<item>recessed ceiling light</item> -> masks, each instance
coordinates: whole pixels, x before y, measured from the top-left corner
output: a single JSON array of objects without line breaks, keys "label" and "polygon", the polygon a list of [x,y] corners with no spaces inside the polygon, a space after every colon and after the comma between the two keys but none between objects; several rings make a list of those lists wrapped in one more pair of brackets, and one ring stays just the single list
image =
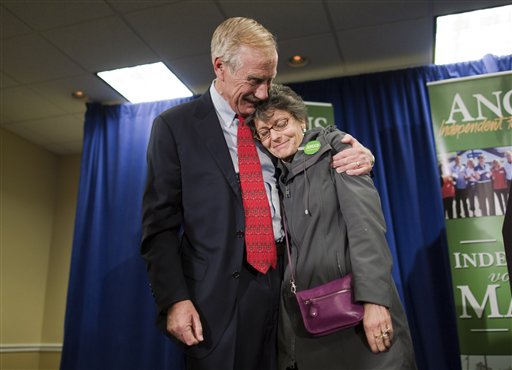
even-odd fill
[{"label": "recessed ceiling light", "polygon": [[132,103],[137,103],[173,99],[183,97],[191,97],[193,94],[161,61],[156,63],[137,66],[96,73],[97,75],[128,100]]},{"label": "recessed ceiling light", "polygon": [[288,59],[288,65],[292,66],[293,67],[303,67],[307,65],[309,61],[306,57],[299,55],[294,55]]},{"label": "recessed ceiling light", "polygon": [[76,99],[83,99],[87,96],[84,91],[80,90],[76,90],[71,93],[72,97]]}]

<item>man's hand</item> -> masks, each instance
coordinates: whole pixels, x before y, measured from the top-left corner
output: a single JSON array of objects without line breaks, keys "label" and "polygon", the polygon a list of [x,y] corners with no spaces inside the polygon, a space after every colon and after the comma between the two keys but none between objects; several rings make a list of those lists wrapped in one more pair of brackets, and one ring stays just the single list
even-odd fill
[{"label": "man's hand", "polygon": [[339,173],[345,172],[349,175],[356,175],[369,174],[373,167],[375,159],[371,151],[362,145],[353,137],[349,134],[346,134],[341,141],[343,143],[349,144],[353,147],[341,151],[332,157],[332,166]]},{"label": "man's hand", "polygon": [[174,304],[170,307],[167,313],[167,331],[180,341],[189,346],[195,345],[204,340],[203,339],[202,327],[199,316],[193,304],[189,299],[184,301],[181,301]]}]

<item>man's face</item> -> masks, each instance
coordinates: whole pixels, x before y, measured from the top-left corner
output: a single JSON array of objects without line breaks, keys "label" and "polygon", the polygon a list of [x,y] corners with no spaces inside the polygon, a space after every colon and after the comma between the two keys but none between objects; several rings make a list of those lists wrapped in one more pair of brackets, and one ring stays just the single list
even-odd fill
[{"label": "man's face", "polygon": [[235,112],[245,117],[254,112],[256,103],[268,99],[268,91],[272,81],[277,72],[277,53],[273,50],[260,50],[243,46],[240,49],[240,65],[238,69],[232,70],[229,65],[219,59],[214,62],[214,67],[217,77],[216,87],[219,92]]}]

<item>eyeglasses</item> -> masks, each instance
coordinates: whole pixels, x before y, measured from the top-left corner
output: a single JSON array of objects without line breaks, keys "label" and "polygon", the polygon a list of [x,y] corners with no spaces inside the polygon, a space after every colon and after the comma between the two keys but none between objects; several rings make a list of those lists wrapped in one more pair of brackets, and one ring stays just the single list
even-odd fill
[{"label": "eyeglasses", "polygon": [[262,142],[266,140],[270,137],[270,130],[274,130],[275,131],[280,132],[286,129],[287,125],[288,127],[289,120],[288,118],[284,118],[277,121],[271,126],[257,130],[255,135],[258,140]]}]

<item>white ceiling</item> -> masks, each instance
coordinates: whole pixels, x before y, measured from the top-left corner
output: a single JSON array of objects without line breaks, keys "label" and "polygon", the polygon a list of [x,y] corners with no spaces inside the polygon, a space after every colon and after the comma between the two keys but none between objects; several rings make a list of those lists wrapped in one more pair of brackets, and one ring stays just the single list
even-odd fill
[{"label": "white ceiling", "polygon": [[[214,78],[209,55],[210,37],[216,26],[230,16],[246,16],[258,20],[277,36],[280,56],[277,81],[284,83],[313,80],[424,65],[433,63],[434,16],[512,3],[508,1],[482,0],[478,1],[424,0],[149,0],[0,0],[0,126],[57,154],[72,154],[81,152],[85,102],[71,98],[71,91],[83,89],[91,100],[109,103],[126,101],[94,75],[99,71],[163,60],[194,93],[202,94]],[[310,59],[309,65],[301,69],[289,67],[285,59],[294,54],[302,54]]]}]

